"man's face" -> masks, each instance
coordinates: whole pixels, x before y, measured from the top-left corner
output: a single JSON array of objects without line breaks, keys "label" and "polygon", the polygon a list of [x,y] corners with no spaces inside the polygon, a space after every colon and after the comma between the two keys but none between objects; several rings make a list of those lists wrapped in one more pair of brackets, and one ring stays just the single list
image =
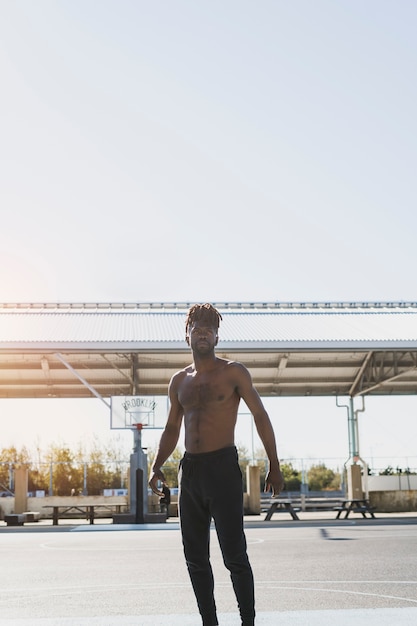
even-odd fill
[{"label": "man's face", "polygon": [[188,342],[192,350],[200,354],[206,354],[212,351],[217,344],[218,341],[217,328],[209,325],[203,321],[197,321],[192,324],[189,330]]}]

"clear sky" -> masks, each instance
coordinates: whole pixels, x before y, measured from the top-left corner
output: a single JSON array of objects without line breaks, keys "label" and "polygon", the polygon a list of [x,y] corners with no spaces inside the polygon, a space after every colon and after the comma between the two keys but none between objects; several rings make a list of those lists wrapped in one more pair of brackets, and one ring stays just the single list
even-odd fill
[{"label": "clear sky", "polygon": [[[417,4],[411,0],[301,0],[223,1],[67,0],[0,0],[0,66],[2,90],[0,101],[0,195],[2,222],[0,237],[0,302],[258,301],[415,301],[416,234],[417,58]],[[306,447],[283,436],[283,445],[293,454],[323,454],[325,435],[319,426],[327,411],[336,414],[332,398],[308,405],[303,400],[273,411],[291,417],[298,438],[314,418],[318,439],[306,437]],[[416,402],[412,398],[401,409],[400,421],[406,455],[411,437],[416,441]],[[392,400],[386,400],[378,407],[378,440],[367,444],[375,451],[391,425],[387,417],[381,430],[381,416],[392,415]],[[40,414],[51,411],[57,421],[61,412],[32,403],[30,413],[37,416],[38,432],[43,435]],[[335,419],[342,422],[343,457],[347,455],[347,429],[339,408]],[[85,424],[91,424],[91,409],[79,409]],[[387,433],[384,453],[390,453],[393,440]]]}]

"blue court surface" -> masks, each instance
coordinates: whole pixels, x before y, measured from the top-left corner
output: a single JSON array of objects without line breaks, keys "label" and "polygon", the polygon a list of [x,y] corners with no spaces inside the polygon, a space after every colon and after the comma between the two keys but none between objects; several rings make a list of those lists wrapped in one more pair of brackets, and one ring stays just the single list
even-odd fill
[{"label": "blue court surface", "polygon": [[[153,525],[65,524],[53,528],[50,523],[14,528],[0,526],[0,626],[197,626],[201,624],[185,566],[178,523],[174,520],[167,524]],[[417,517],[399,518],[384,516],[372,521],[358,518],[343,520],[319,519],[297,522],[287,521],[280,515],[277,520],[265,523],[260,517],[245,522],[248,550],[255,576],[258,626],[415,626],[417,622]],[[223,564],[214,529],[211,544],[212,562],[216,584],[215,591],[220,626],[241,626],[228,573]]]}]

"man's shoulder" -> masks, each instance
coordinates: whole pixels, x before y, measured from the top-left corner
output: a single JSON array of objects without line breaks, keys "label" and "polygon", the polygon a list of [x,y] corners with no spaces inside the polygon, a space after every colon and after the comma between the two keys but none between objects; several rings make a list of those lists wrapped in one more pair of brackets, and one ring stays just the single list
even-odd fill
[{"label": "man's shoulder", "polygon": [[193,370],[193,364],[191,364],[174,373],[171,380],[173,381],[181,379],[188,374],[190,374]]},{"label": "man's shoulder", "polygon": [[225,359],[219,359],[220,362],[224,362],[221,364],[230,372],[236,374],[248,372],[248,371],[245,365],[238,361],[236,361]]},{"label": "man's shoulder", "polygon": [[223,359],[219,358],[219,360],[223,361],[227,367],[234,368],[243,369],[241,368],[246,369],[246,368],[241,362],[233,360],[227,359]]}]

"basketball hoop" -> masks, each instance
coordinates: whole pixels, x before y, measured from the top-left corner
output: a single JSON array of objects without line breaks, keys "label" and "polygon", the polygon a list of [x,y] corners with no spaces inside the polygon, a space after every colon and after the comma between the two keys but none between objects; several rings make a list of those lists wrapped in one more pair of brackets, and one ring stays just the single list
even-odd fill
[{"label": "basketball hoop", "polygon": [[132,429],[136,429],[137,431],[141,431],[143,428],[143,423],[136,423],[132,424]]},{"label": "basketball hoop", "polygon": [[166,421],[166,416],[168,409],[168,401],[166,396],[111,396],[111,429],[136,429],[136,423],[143,423],[143,429],[148,429],[163,428]]}]

